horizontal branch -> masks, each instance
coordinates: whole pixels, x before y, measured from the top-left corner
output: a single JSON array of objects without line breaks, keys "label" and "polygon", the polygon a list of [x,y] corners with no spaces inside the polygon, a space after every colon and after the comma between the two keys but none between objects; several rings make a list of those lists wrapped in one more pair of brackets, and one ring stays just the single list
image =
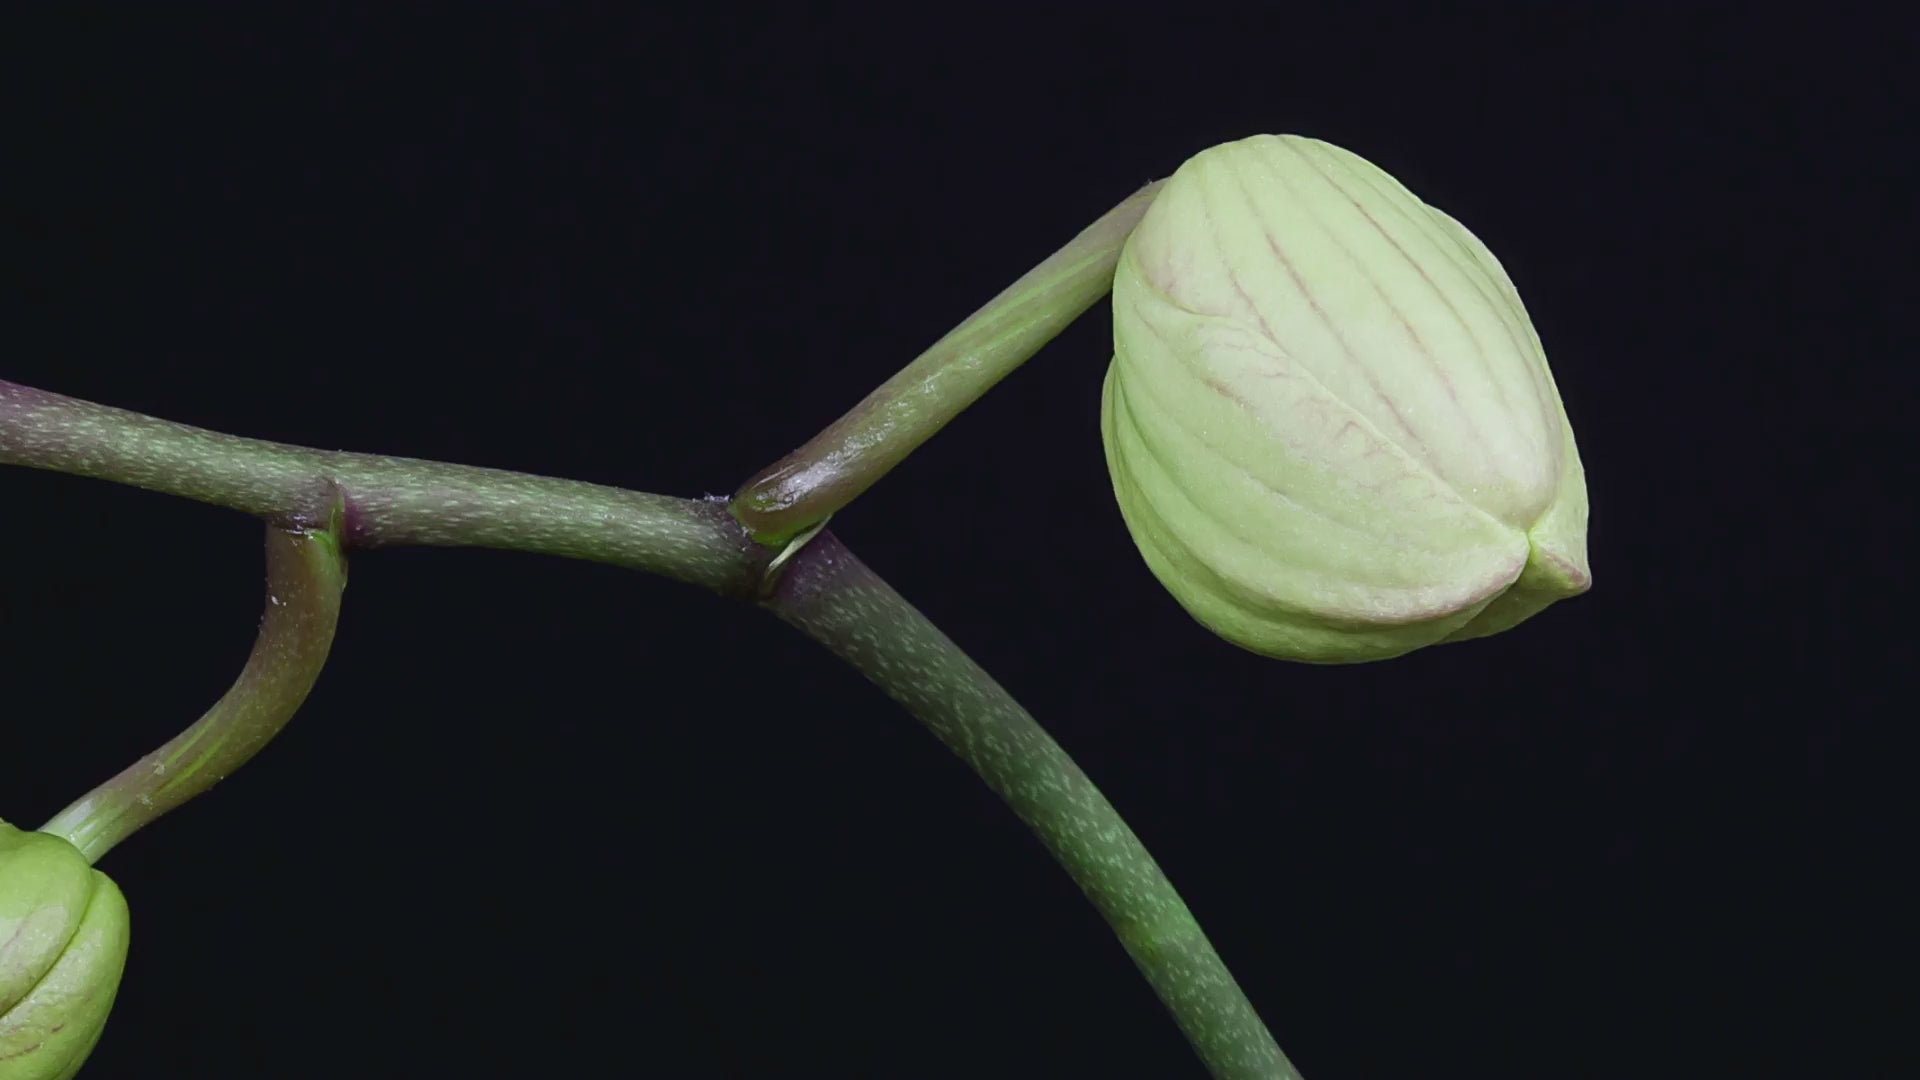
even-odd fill
[{"label": "horizontal branch", "polygon": [[910,710],[933,734],[969,764],[1037,835],[1105,917],[1215,1077],[1225,1080],[1281,1080],[1297,1075],[1159,867],[1092,782],[1019,704],[919,613],[827,533],[797,541],[782,575],[768,574],[775,552],[754,542],[720,501],[679,499],[503,471],[384,456],[313,450],[211,432],[0,381],[0,462],[106,479],[244,511],[292,533],[332,529],[350,548],[395,545],[484,546],[555,554],[647,570],[736,597],[752,598],[850,663]]},{"label": "horizontal branch", "polygon": [[312,449],[219,433],[71,398],[0,380],[0,462],[97,478],[240,510],[287,529],[325,528],[336,500],[344,507],[341,530],[348,548],[403,545],[488,547],[546,553],[654,572],[731,596],[752,597],[772,552],[753,542],[718,500],[685,499],[501,470],[377,455]]}]

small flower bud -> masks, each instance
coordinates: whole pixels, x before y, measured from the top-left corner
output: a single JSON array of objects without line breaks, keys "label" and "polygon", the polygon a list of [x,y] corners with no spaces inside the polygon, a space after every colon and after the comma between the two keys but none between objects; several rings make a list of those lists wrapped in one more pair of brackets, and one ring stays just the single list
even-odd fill
[{"label": "small flower bud", "polygon": [[1108,462],[1123,519],[1153,573],[1195,618],[1228,640],[1261,654],[1310,662],[1351,662],[1389,658],[1429,644],[1495,634],[1588,587],[1586,486],[1574,439],[1540,343],[1512,283],[1494,256],[1466,229],[1357,155],[1322,142],[1293,136],[1260,136],[1207,149],[1184,164],[1161,191],[1122,252],[1113,292],[1115,354],[1105,385],[1102,427]]},{"label": "small flower bud", "polygon": [[129,911],[120,889],[67,841],[45,833],[24,832],[0,820],[0,1080],[67,1080],[77,1073],[102,1033],[121,980],[129,943]]}]

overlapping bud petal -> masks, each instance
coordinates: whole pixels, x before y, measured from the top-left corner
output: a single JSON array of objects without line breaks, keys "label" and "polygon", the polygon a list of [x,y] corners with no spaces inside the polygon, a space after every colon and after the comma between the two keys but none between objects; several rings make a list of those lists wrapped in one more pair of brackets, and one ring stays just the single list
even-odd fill
[{"label": "overlapping bud petal", "polygon": [[1472,234],[1361,157],[1322,142],[1292,136],[1261,136],[1208,149],[1185,163],[1167,183],[1125,246],[1113,291],[1115,354],[1105,385],[1102,431],[1122,515],[1151,570],[1193,616],[1225,638],[1262,654],[1311,662],[1361,662],[1503,630],[1588,587],[1585,480],[1570,426],[1533,326],[1500,262]]},{"label": "overlapping bud petal", "polygon": [[129,911],[120,889],[66,840],[40,832],[24,832],[0,820],[0,1080],[68,1080],[77,1073],[101,1035],[119,986],[129,945]]}]

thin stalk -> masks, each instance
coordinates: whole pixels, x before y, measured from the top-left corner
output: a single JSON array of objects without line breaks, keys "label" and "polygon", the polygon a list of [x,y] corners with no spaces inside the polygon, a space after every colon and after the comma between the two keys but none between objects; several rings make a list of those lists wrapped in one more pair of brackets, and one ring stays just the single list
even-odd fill
[{"label": "thin stalk", "polygon": [[730,595],[751,596],[772,553],[751,542],[718,501],[684,499],[499,470],[377,455],[316,450],[207,431],[0,380],[0,462],[99,478],[240,510],[288,528],[322,527],[340,504],[342,539],[350,549],[394,545],[473,546],[538,552],[607,563],[658,573]]},{"label": "thin stalk", "polygon": [[[259,515],[287,534],[329,528],[353,547],[405,544],[483,546],[559,554],[648,570],[740,598],[757,597],[778,616],[821,642],[895,698],[988,783],[1030,827],[1104,916],[1217,1080],[1280,1080],[1297,1076],[1163,872],[1097,788],[1024,709],[938,629],[824,531],[794,549],[776,577],[767,573],[774,553],[756,543],[722,506],[508,472],[414,460],[313,450],[214,433],[0,381],[0,462],[76,473],[186,497]],[[70,809],[48,826],[79,830],[87,812]],[[139,766],[118,778],[135,785]]]},{"label": "thin stalk", "polygon": [[266,527],[266,602],[256,641],[244,669],[232,688],[192,726],[57,814],[40,831],[65,838],[93,863],[136,831],[212,787],[248,761],[288,723],[306,699],[326,661],[337,624],[347,569],[336,530],[294,530]]},{"label": "thin stalk", "polygon": [[1292,1080],[1297,1074],[1157,863],[1095,785],[1025,709],[922,614],[849,552],[830,532],[822,532],[792,559],[765,605],[863,673],[903,706],[979,775],[1033,831],[1099,910],[1216,1080]]},{"label": "thin stalk", "polygon": [[1155,181],[1120,203],[987,303],[805,445],[750,479],[739,490],[731,507],[735,516],[762,544],[779,546],[851,502],[1109,292],[1121,249],[1161,186]]}]

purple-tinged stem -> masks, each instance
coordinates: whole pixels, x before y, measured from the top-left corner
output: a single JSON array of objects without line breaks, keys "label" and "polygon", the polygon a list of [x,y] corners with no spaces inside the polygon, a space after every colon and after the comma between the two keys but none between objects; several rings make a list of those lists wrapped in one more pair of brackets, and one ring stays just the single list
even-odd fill
[{"label": "purple-tinged stem", "polygon": [[328,656],[338,619],[348,570],[336,531],[324,529],[289,530],[270,525],[266,529],[266,595],[264,615],[250,657],[233,687],[192,726],[57,814],[40,831],[64,837],[93,863],[136,831],[212,787],[244,764],[287,724],[306,699]]},{"label": "purple-tinged stem", "polygon": [[608,563],[658,573],[733,596],[751,597],[772,554],[750,540],[719,502],[684,499],[493,469],[359,453],[322,451],[207,431],[0,380],[0,462],[99,478],[240,510],[288,528],[321,527],[337,502],[344,506],[343,540],[350,549],[393,545],[476,546],[539,552]]},{"label": "purple-tinged stem", "polygon": [[736,518],[763,544],[778,546],[850,503],[1109,292],[1120,251],[1161,185],[1155,181],[1120,203],[987,303],[813,439],[742,485],[731,507]]},{"label": "purple-tinged stem", "polygon": [[774,580],[766,572],[775,555],[752,539],[720,505],[493,470],[406,459],[306,449],[206,431],[0,381],[0,461],[111,480],[253,513],[269,522],[269,602],[259,641],[239,684],[195,726],[56,817],[43,831],[63,835],[94,858],[142,824],[204,789],[248,757],[299,706],[326,656],[344,578],[341,547],[404,544],[482,546],[552,553],[648,570],[738,597],[752,597],[856,667],[900,703],[981,776],[1031,828],[1103,915],[1217,1080],[1284,1080],[1297,1076],[1163,872],[1092,782],[1024,709],[929,621],[825,532],[800,545]]}]

